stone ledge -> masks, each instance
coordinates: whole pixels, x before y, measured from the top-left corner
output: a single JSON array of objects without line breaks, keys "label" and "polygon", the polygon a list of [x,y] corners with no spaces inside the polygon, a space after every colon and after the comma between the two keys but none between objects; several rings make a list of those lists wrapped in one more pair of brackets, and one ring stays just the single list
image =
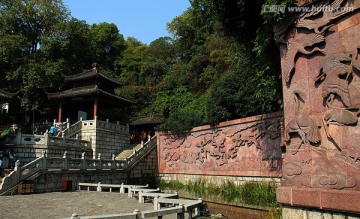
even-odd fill
[{"label": "stone ledge", "polygon": [[360,213],[360,191],[352,190],[332,190],[313,188],[306,188],[284,187],[278,187],[276,193],[277,201],[282,204],[294,206],[309,207],[313,208],[330,210],[351,212],[356,213]]}]

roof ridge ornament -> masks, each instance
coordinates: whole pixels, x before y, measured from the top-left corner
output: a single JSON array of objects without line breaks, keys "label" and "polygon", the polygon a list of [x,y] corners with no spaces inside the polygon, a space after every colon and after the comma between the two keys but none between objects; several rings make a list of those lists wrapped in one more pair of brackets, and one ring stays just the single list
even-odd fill
[{"label": "roof ridge ornament", "polygon": [[99,66],[95,61],[92,65],[93,69],[94,70],[98,71]]}]

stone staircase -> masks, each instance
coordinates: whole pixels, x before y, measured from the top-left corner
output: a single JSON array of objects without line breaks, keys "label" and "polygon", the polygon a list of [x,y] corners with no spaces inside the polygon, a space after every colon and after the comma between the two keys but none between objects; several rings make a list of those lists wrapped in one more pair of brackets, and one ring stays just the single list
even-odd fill
[{"label": "stone staircase", "polygon": [[60,171],[61,172],[65,170],[79,171],[88,170],[114,170],[126,172],[132,168],[153,149],[156,148],[156,135],[151,138],[149,138],[147,142],[136,145],[131,145],[124,150],[114,159],[91,159],[83,157],[81,158],[68,158],[65,153],[63,157],[48,157],[44,150],[41,157],[38,158],[25,165],[20,167],[20,161],[16,161],[14,170],[10,170],[3,172],[6,174],[1,178],[0,185],[0,195],[6,194],[7,191],[16,186],[24,180],[33,179],[39,176],[45,171]]},{"label": "stone staircase", "polygon": [[134,144],[127,146],[116,158],[115,156],[115,160],[123,160],[131,156],[135,151],[139,150],[142,146],[142,144]]}]

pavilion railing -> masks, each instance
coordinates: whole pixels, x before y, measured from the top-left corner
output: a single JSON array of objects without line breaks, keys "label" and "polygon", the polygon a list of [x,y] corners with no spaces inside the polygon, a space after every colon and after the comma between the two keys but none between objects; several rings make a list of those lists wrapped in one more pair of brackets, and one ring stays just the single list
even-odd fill
[{"label": "pavilion railing", "polygon": [[120,122],[114,123],[109,122],[109,119],[106,119],[106,121],[99,120],[96,116],[94,120],[85,120],[79,119],[81,120],[71,125],[69,121],[62,125],[62,130],[60,130],[64,136],[70,137],[74,137],[77,134],[82,130],[95,129],[101,129],[116,132],[120,132],[129,133],[129,126],[127,125],[121,125]]},{"label": "pavilion railing", "polygon": [[83,140],[76,139],[72,138],[61,137],[51,136],[47,133],[43,135],[25,134],[18,132],[16,136],[13,141],[14,144],[21,145],[38,145],[51,146],[64,147],[79,148],[83,149],[86,148],[91,149],[91,141]]}]

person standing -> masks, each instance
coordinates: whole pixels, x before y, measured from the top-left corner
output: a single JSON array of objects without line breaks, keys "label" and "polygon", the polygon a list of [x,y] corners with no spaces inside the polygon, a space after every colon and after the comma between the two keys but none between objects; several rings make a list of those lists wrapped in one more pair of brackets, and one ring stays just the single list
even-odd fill
[{"label": "person standing", "polygon": [[51,136],[54,136],[56,131],[56,129],[55,125],[53,125],[51,126],[49,131]]}]

